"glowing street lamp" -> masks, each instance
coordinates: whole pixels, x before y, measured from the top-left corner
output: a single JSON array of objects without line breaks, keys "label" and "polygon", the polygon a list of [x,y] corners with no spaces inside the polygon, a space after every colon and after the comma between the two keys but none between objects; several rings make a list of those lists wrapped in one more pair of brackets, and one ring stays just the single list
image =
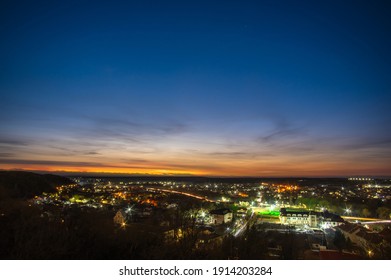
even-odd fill
[{"label": "glowing street lamp", "polygon": [[127,214],[131,214],[133,210],[133,207],[129,206],[128,206],[125,211],[126,211]]}]

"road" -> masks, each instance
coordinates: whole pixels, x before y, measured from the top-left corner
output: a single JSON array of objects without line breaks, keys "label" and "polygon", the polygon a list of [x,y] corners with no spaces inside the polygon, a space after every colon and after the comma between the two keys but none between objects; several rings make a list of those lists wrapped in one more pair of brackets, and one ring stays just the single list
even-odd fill
[{"label": "road", "polygon": [[206,198],[207,197],[200,196],[185,192],[173,190],[162,189],[158,188],[147,188],[147,190],[149,190],[160,191],[169,193],[178,194],[194,198],[202,200],[209,202],[213,202],[213,203],[217,202],[217,201]]},{"label": "road", "polygon": [[252,226],[256,220],[256,216],[253,211],[252,214],[243,221],[241,225],[239,225],[235,228],[233,228],[231,234],[235,237],[237,237],[243,234],[246,228]]},{"label": "road", "polygon": [[373,218],[353,217],[347,216],[346,216],[342,216],[342,218],[346,221],[354,222],[358,221],[359,222],[362,224],[378,224],[387,223],[391,223],[391,220],[385,220]]}]

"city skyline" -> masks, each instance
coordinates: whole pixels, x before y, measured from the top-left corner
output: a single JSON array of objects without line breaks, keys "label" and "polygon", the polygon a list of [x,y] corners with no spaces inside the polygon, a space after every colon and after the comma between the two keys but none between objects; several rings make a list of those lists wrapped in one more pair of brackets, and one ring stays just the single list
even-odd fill
[{"label": "city skyline", "polygon": [[198,1],[194,2],[120,1],[115,4],[97,0],[92,4],[68,1],[64,3],[39,2],[20,4],[11,0],[1,4],[0,89],[0,169],[37,170],[52,172],[93,172],[162,175],[238,176],[282,177],[287,176],[391,176],[391,133],[389,129],[391,96],[390,64],[391,26],[389,3],[357,1],[351,3],[271,2]]}]

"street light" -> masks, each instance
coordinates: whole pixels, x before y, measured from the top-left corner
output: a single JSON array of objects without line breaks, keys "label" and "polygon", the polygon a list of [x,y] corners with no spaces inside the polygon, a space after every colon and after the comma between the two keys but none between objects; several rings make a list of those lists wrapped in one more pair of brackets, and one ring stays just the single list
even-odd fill
[{"label": "street light", "polygon": [[126,213],[130,214],[133,210],[133,206],[128,206],[126,209]]}]

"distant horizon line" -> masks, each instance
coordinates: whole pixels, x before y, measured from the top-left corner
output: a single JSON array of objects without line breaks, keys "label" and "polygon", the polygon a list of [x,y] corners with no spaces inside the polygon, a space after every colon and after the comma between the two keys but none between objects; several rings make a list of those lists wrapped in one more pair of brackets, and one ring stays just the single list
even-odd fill
[{"label": "distant horizon line", "polygon": [[390,179],[391,177],[390,175],[375,175],[377,176],[369,175],[331,175],[323,176],[325,175],[303,176],[298,175],[292,176],[276,175],[268,177],[264,176],[250,175],[245,176],[235,175],[205,175],[183,174],[159,174],[137,173],[126,173],[104,172],[73,171],[63,171],[59,170],[57,171],[37,170],[15,169],[0,169],[0,171],[30,172],[34,173],[45,174],[49,174],[67,176],[76,177],[74,176],[87,177],[149,177],[153,177],[157,178],[162,177],[175,177],[179,178],[183,177],[206,178],[239,179],[258,179],[269,179],[300,178],[312,178],[317,179],[324,178],[335,179],[360,178],[383,179]]}]

